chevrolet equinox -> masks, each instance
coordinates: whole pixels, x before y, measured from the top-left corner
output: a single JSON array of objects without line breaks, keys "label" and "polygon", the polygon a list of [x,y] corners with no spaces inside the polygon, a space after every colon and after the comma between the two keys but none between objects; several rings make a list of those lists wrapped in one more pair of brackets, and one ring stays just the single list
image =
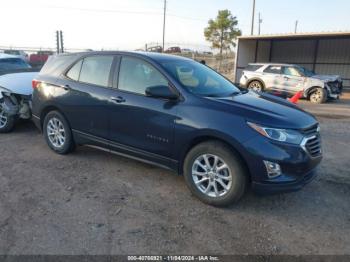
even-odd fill
[{"label": "chevrolet equinox", "polygon": [[287,101],[271,95],[252,91],[242,91],[225,78],[208,67],[190,59],[164,54],[128,52],[90,52],[86,53],[64,54],[51,57],[33,83],[33,119],[36,125],[43,133],[49,147],[58,154],[66,154],[73,150],[76,145],[88,145],[170,169],[184,176],[187,185],[193,194],[206,203],[218,206],[224,206],[238,201],[249,186],[257,193],[278,193],[298,190],[313,179],[315,175],[315,169],[322,159],[321,143],[318,123],[313,116],[303,111]]}]

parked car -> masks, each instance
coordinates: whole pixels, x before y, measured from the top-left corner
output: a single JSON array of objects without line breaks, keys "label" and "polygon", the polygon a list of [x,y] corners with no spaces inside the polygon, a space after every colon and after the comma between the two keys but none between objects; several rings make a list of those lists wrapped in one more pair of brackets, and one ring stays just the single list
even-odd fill
[{"label": "parked car", "polygon": [[147,48],[147,51],[150,52],[162,53],[163,52],[163,48],[160,46],[153,46],[155,47],[151,47]]},{"label": "parked car", "polygon": [[24,61],[28,62],[29,60],[29,55],[25,52],[22,50],[18,50],[8,49],[3,51],[4,54],[12,55],[23,59]]},{"label": "parked car", "polygon": [[194,52],[192,50],[187,48],[183,48],[182,50],[181,48],[181,52],[185,54],[191,54]]},{"label": "parked car", "polygon": [[315,118],[286,100],[267,94],[252,92],[242,92],[230,82],[213,70],[193,60],[182,57],[153,53],[113,52],[89,52],[91,53],[61,54],[50,59],[33,82],[33,119],[36,125],[43,133],[48,146],[57,154],[66,154],[72,151],[76,145],[89,145],[173,170],[184,175],[186,183],[193,194],[206,203],[219,206],[230,204],[240,199],[250,184],[256,192],[269,193],[294,191],[301,188],[315,177],[315,169],[322,159],[321,143],[318,123]]},{"label": "parked car", "polygon": [[31,119],[31,97],[33,89],[32,88],[32,80],[37,76],[38,72],[25,72],[19,73],[15,72],[6,74],[0,76],[0,133],[7,133],[12,131],[18,119]]},{"label": "parked car", "polygon": [[179,47],[172,47],[168,48],[165,52],[166,53],[181,53],[181,48]]},{"label": "parked car", "polygon": [[43,66],[50,56],[54,54],[54,52],[50,51],[39,51],[35,54],[30,55],[30,58],[29,63],[34,67],[39,67]]},{"label": "parked car", "polygon": [[288,94],[294,94],[300,91],[303,91],[303,97],[308,99],[313,103],[325,103],[329,98],[338,99],[342,91],[342,85],[343,83],[341,77],[336,75],[318,75],[311,71],[301,66],[289,64],[249,64],[247,68],[243,72],[240,82],[240,86],[260,92],[263,91],[275,91],[284,92]]},{"label": "parked car", "polygon": [[0,75],[6,74],[7,72],[20,71],[30,71],[32,70],[31,66],[27,63],[21,58],[17,56],[14,55],[0,54]]}]

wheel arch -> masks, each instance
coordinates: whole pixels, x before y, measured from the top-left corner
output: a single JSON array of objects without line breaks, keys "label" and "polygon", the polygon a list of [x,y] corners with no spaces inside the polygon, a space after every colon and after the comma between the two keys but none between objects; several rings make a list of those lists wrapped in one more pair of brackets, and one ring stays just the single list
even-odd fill
[{"label": "wheel arch", "polygon": [[185,149],[182,153],[179,163],[178,168],[178,173],[179,175],[183,175],[183,166],[186,158],[191,149],[200,144],[206,142],[213,141],[217,141],[224,144],[225,145],[238,157],[243,165],[243,167],[248,175],[248,178],[250,181],[251,177],[247,161],[239,148],[240,147],[229,142],[221,136],[214,135],[210,134],[212,135],[201,135],[193,138]]},{"label": "wheel arch", "polygon": [[308,100],[313,91],[319,88],[322,88],[323,90],[323,87],[315,85],[316,86],[312,86],[308,88],[304,91],[304,98],[305,96]]},{"label": "wheel arch", "polygon": [[57,111],[61,114],[63,115],[63,116],[66,120],[68,122],[67,118],[63,112],[56,106],[52,105],[47,105],[49,106],[44,107],[42,111],[41,110],[40,119],[40,125],[42,130],[43,127],[45,118],[48,113],[53,111]]}]

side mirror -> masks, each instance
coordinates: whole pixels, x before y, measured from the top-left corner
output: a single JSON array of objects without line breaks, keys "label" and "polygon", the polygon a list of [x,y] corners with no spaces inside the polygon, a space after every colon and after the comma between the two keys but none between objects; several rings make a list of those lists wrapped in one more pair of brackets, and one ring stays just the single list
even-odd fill
[{"label": "side mirror", "polygon": [[152,97],[157,98],[161,98],[165,99],[174,100],[178,99],[179,96],[170,90],[169,86],[162,85],[160,86],[153,86],[146,88],[146,92],[145,90],[146,95]]}]

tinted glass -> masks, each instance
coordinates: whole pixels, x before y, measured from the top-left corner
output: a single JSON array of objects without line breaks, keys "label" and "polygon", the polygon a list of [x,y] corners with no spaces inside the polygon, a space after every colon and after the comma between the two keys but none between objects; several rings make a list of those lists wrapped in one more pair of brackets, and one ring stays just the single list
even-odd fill
[{"label": "tinted glass", "polygon": [[73,80],[78,81],[82,63],[83,60],[81,60],[75,64],[68,72],[66,75],[67,75],[67,77]]},{"label": "tinted glass", "polygon": [[284,75],[295,76],[301,76],[300,72],[296,69],[298,68],[292,67],[284,67],[283,72]]},{"label": "tinted glass", "polygon": [[175,61],[171,61],[162,63],[162,64],[166,71],[174,77],[185,88],[189,91],[196,95],[205,96],[220,97],[229,96],[240,92],[236,86],[216,72],[208,67],[197,62],[189,60],[179,60]]},{"label": "tinted glass", "polygon": [[245,71],[256,71],[262,67],[262,65],[248,65],[245,69]]},{"label": "tinted glass", "polygon": [[121,62],[119,74],[119,78],[118,89],[127,91],[139,94],[145,95],[145,92],[148,87],[161,86],[168,86],[168,82],[166,78],[156,69],[148,63],[143,61],[139,59],[128,57],[123,57]]},{"label": "tinted glass", "polygon": [[281,74],[281,66],[270,66],[263,71],[266,73]]},{"label": "tinted glass", "polygon": [[26,62],[19,58],[7,58],[5,59],[0,59],[0,69],[1,71],[10,70],[26,69],[31,68]]},{"label": "tinted glass", "polygon": [[93,56],[85,58],[84,58],[80,74],[79,81],[81,82],[102,86],[108,86],[108,82],[110,73],[111,66],[113,61],[113,56]]}]

